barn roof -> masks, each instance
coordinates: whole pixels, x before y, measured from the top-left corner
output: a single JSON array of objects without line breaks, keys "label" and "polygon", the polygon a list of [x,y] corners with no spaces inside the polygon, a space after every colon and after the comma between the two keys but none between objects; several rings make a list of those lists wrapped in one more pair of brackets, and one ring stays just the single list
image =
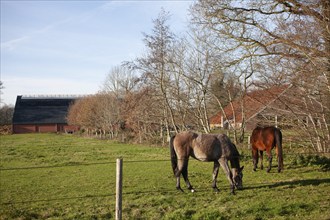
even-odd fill
[{"label": "barn roof", "polygon": [[[260,90],[255,90],[248,93],[243,97],[243,101],[245,104],[245,110],[244,108],[246,119],[247,121],[252,118],[258,113],[281,96],[286,90],[289,86],[282,86],[278,87],[273,87],[268,89]],[[228,120],[232,120],[235,114],[236,122],[242,122],[242,106],[241,104],[242,100],[235,100],[230,104],[223,108]],[[221,124],[221,118],[224,112],[220,111],[218,113],[210,118],[210,124]]]},{"label": "barn roof", "polygon": [[37,97],[21,96],[17,96],[16,104],[15,106],[13,118],[13,124],[52,124],[54,123],[63,124],[67,123],[66,118],[70,104],[75,101],[78,97],[60,96]]}]

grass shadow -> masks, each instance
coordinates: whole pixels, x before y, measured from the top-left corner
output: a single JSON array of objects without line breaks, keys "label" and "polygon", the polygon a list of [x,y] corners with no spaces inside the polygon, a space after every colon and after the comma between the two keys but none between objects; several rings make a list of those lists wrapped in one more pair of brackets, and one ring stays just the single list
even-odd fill
[{"label": "grass shadow", "polygon": [[268,188],[273,188],[286,186],[290,187],[297,186],[307,186],[309,185],[318,186],[318,185],[326,183],[326,184],[330,184],[330,178],[327,178],[323,179],[310,179],[300,180],[288,181],[284,181],[276,183],[270,184],[269,183],[257,185],[249,186],[245,186],[243,190],[255,189]]}]

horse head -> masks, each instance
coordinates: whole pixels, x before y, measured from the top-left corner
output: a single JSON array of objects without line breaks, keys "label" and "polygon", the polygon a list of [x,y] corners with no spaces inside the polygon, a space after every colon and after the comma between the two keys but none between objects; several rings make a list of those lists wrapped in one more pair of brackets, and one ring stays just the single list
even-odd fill
[{"label": "horse head", "polygon": [[242,172],[244,168],[244,166],[241,167],[232,169],[232,171],[233,177],[232,177],[234,185],[235,185],[235,188],[239,190],[243,188],[243,172]]}]

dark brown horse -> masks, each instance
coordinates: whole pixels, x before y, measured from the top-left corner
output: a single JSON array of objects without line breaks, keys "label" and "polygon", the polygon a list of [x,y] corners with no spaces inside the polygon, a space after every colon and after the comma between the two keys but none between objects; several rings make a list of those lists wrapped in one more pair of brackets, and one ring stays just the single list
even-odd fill
[{"label": "dark brown horse", "polygon": [[[187,185],[188,189],[194,192],[194,190],[188,179],[188,161],[190,156],[200,161],[210,162],[214,162],[213,177],[213,181],[212,186],[215,191],[219,191],[216,184],[219,168],[221,166],[225,172],[230,183],[231,191],[234,195],[234,188],[241,189],[242,187],[242,180],[243,176],[242,171],[244,167],[240,167],[239,158],[239,153],[234,145],[227,136],[222,134],[218,135],[210,134],[199,134],[192,132],[183,132],[171,137],[170,141],[171,159],[173,171],[176,178],[176,188],[182,191],[180,184],[180,176],[182,175]],[[232,170],[231,171],[228,165],[228,161],[230,161]]]},{"label": "dark brown horse", "polygon": [[282,135],[281,130],[277,128],[272,126],[270,127],[256,127],[253,131],[250,140],[252,151],[253,162],[254,168],[253,170],[256,171],[257,166],[258,162],[258,153],[260,154],[261,166],[260,168],[263,169],[263,151],[266,151],[267,153],[268,158],[269,162],[269,166],[266,172],[270,172],[272,163],[272,155],[271,151],[275,146],[276,150],[277,157],[278,163],[278,172],[282,172],[281,171],[284,167],[283,162],[282,139]]}]

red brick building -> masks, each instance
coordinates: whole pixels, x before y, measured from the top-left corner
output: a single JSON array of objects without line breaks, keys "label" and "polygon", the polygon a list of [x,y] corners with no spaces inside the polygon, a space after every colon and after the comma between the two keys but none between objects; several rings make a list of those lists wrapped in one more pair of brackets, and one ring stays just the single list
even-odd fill
[{"label": "red brick building", "polygon": [[[223,109],[225,111],[220,111],[209,119],[211,128],[225,128],[227,129],[232,127],[237,128],[242,127],[243,117],[243,110],[245,115],[244,120],[248,129],[253,129],[257,125],[276,125],[278,119],[284,115],[286,111],[286,106],[282,103],[286,99],[284,95],[290,87],[288,86],[283,86],[279,87],[273,87],[268,89],[251,91],[244,96],[243,99],[235,100],[230,104]],[[242,107],[244,104],[244,110]]]},{"label": "red brick building", "polygon": [[74,102],[78,97],[62,96],[39,96],[35,97],[27,96],[17,96],[17,98],[14,111],[12,127],[12,132],[15,134],[25,133],[44,132],[74,132],[80,129],[76,126],[68,125],[66,118],[70,104]]}]

